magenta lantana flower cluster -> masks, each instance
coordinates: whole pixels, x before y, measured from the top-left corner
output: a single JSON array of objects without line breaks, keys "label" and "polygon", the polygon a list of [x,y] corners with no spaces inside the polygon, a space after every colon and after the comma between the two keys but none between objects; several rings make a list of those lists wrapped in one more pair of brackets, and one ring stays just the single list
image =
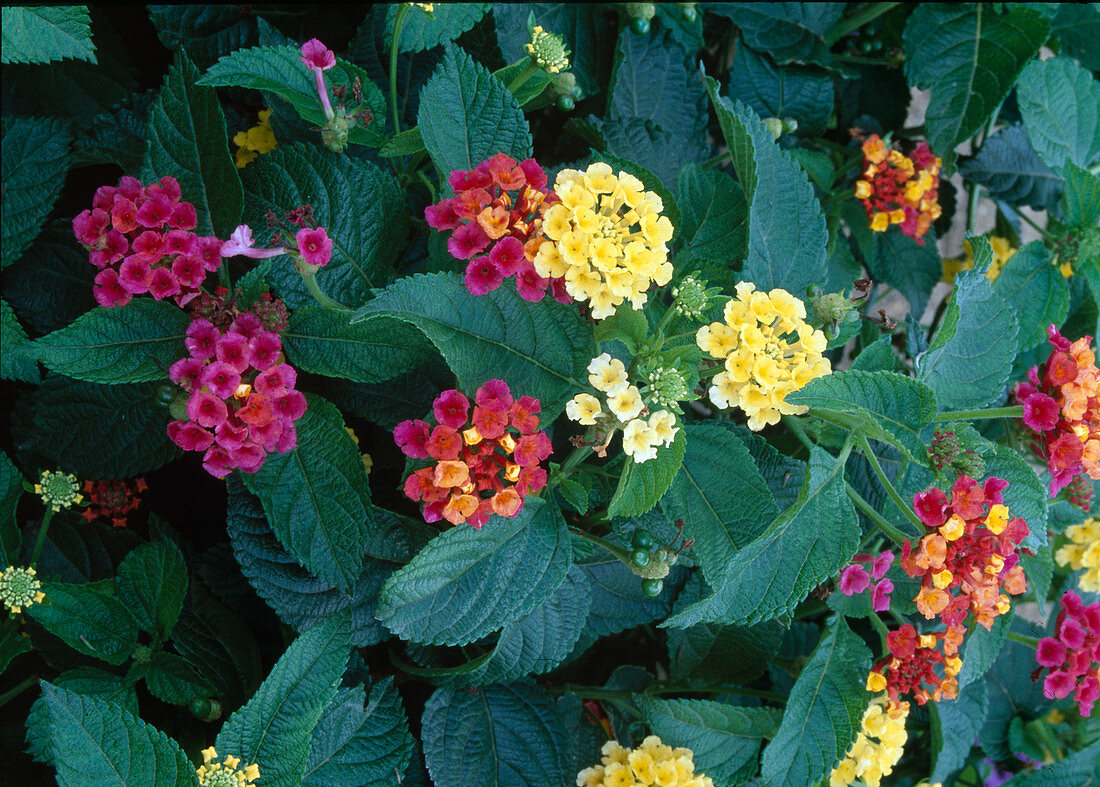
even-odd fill
[{"label": "magenta lantana flower cluster", "polygon": [[297,374],[293,367],[282,361],[280,335],[266,329],[257,315],[248,312],[238,315],[224,331],[205,319],[194,320],[189,327],[185,343],[190,356],[172,364],[170,378],[190,394],[186,404],[187,420],[175,420],[168,425],[168,436],[185,451],[204,451],[203,467],[214,477],[223,478],[233,469],[254,473],[262,466],[269,452],[282,453],[296,447],[297,440],[294,422],[303,415],[307,407],[304,395],[295,388]]},{"label": "magenta lantana flower cluster", "polygon": [[[892,550],[885,550],[876,556],[865,553],[856,554],[851,564],[841,572],[838,583],[839,590],[846,596],[859,595],[871,588],[872,609],[876,612],[888,611],[890,605],[890,594],[894,589],[893,581],[884,577],[894,559]],[[868,564],[870,571],[863,565]]]},{"label": "magenta lantana flower cluster", "polygon": [[89,251],[89,261],[101,271],[95,277],[94,296],[99,304],[106,307],[126,305],[136,295],[148,294],[158,301],[171,297],[182,307],[196,296],[208,273],[218,270],[222,260],[222,243],[217,237],[196,235],[197,217],[193,204],[183,201],[177,179],[167,176],[146,186],[133,177],[123,177],[117,187],[101,186],[95,193],[91,209],[84,211],[73,219],[74,235]]},{"label": "magenta lantana flower cluster", "polygon": [[1064,594],[1061,600],[1062,609],[1055,620],[1055,636],[1039,640],[1036,657],[1039,666],[1051,669],[1044,681],[1044,693],[1051,698],[1064,698],[1073,693],[1082,716],[1089,717],[1094,704],[1100,697],[1100,603],[1085,605],[1076,593],[1069,591]]}]

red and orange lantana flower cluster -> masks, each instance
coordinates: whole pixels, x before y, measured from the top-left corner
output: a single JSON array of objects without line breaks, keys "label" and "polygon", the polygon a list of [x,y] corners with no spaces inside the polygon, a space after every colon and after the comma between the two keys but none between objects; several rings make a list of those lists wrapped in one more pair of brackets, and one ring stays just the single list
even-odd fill
[{"label": "red and orange lantana flower cluster", "polygon": [[[956,653],[958,642],[952,642],[947,632],[918,634],[912,625],[906,624],[887,634],[888,653],[874,665],[868,679],[866,689],[871,692],[886,691],[893,706],[904,706],[901,695],[912,695],[918,704],[923,705],[929,700],[955,699],[958,690],[957,675],[961,667],[961,660]],[[942,675],[936,670],[942,664]]]},{"label": "red and orange lantana flower cluster", "polygon": [[113,527],[124,528],[127,524],[127,515],[139,507],[141,500],[140,494],[148,489],[145,478],[106,480],[88,480],[84,482],[84,491],[88,499],[88,506],[80,513],[89,524],[98,518],[110,519]]},{"label": "red and orange lantana flower cluster", "polygon": [[548,473],[539,465],[552,454],[551,441],[539,428],[540,401],[530,396],[515,398],[503,380],[490,380],[477,390],[473,408],[465,395],[456,390],[445,391],[433,403],[433,412],[437,423],[434,427],[422,420],[410,420],[398,424],[394,431],[395,440],[405,455],[415,459],[432,459],[434,464],[418,469],[405,480],[404,491],[411,500],[421,501],[424,520],[431,523],[444,519],[453,524],[467,523],[480,530],[491,514],[513,518],[523,509],[524,497],[546,487]]},{"label": "red and orange lantana flower cluster", "polygon": [[1095,364],[1095,356],[1090,347],[1091,337],[1085,336],[1071,343],[1052,325],[1048,328],[1049,342],[1054,349],[1046,361],[1028,372],[1028,382],[1017,384],[1014,393],[1016,400],[1023,405],[1023,419],[1026,425],[1037,433],[1037,450],[1046,461],[1051,476],[1050,491],[1052,496],[1084,472],[1092,479],[1100,479],[1100,403],[1097,399],[1097,390],[1100,373]]},{"label": "red and orange lantana flower cluster", "polygon": [[426,208],[425,217],[430,226],[438,230],[454,230],[448,242],[448,250],[458,260],[469,260],[465,275],[466,286],[472,294],[483,295],[500,287],[506,277],[514,276],[518,294],[527,301],[540,301],[549,289],[554,298],[566,304],[572,300],[566,292],[563,279],[546,279],[536,272],[533,261],[544,238],[541,227],[546,207],[558,201],[556,194],[547,188],[547,175],[533,158],[518,162],[501,152],[482,163],[471,171],[452,171],[448,180],[456,195]]},{"label": "red and orange lantana flower cluster", "polygon": [[873,230],[877,232],[885,231],[892,225],[899,225],[901,231],[923,245],[923,237],[942,211],[937,199],[941,160],[933,154],[925,142],[919,142],[908,157],[890,147],[876,134],[868,137],[862,145],[864,170],[855,187],[855,196],[862,201]]},{"label": "red and orange lantana flower cluster", "polygon": [[105,186],[98,188],[93,199],[93,206],[73,219],[75,237],[89,250],[89,261],[101,271],[95,277],[94,296],[99,304],[106,307],[126,305],[135,295],[148,294],[158,301],[172,296],[177,304],[183,306],[196,296],[208,272],[216,271],[222,263],[222,241],[212,236],[200,236],[193,232],[198,223],[194,205],[181,200],[181,189],[176,179],[168,176],[146,187],[134,177],[123,177],[117,187]]}]

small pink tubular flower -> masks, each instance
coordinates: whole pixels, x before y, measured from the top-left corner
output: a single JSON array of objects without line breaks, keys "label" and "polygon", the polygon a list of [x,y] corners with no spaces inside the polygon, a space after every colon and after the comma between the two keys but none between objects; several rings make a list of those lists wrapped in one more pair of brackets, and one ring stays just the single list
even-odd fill
[{"label": "small pink tubular flower", "polygon": [[865,569],[857,563],[848,566],[842,571],[839,579],[838,586],[842,593],[846,596],[851,596],[859,594],[865,591],[869,585],[870,579]]},{"label": "small pink tubular flower", "polygon": [[1028,427],[1035,431],[1047,431],[1053,429],[1057,423],[1060,416],[1060,410],[1057,402],[1051,397],[1042,393],[1034,393],[1025,399],[1023,403],[1023,420]]},{"label": "small pink tubular flower", "polygon": [[323,72],[334,67],[336,63],[335,54],[317,39],[314,38],[303,44],[301,61],[309,70],[313,72],[316,89],[327,120],[331,120],[335,117],[331,104]]},{"label": "small pink tubular flower", "polygon": [[221,257],[226,258],[236,256],[244,256],[255,259],[262,259],[281,255],[287,253],[285,249],[281,247],[266,249],[255,248],[255,242],[250,228],[246,225],[239,225],[234,231],[229,240],[221,245]]},{"label": "small pink tubular flower", "polygon": [[310,229],[304,228],[298,231],[295,237],[299,252],[306,263],[311,266],[322,267],[331,260],[333,243],[323,228]]}]

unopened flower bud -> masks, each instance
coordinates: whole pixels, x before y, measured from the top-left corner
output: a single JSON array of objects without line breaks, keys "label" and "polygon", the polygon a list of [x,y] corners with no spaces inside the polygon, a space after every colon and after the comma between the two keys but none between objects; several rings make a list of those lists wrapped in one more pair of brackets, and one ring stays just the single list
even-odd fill
[{"label": "unopened flower bud", "polygon": [[783,122],[778,118],[770,117],[764,119],[763,122],[766,128],[772,135],[774,139],[779,139],[783,132]]},{"label": "unopened flower bud", "polygon": [[569,68],[569,51],[565,48],[562,38],[555,34],[547,32],[541,26],[535,26],[531,32],[531,41],[525,45],[526,52],[538,66],[550,74],[556,74]]},{"label": "unopened flower bud", "polygon": [[675,299],[673,306],[684,317],[697,319],[701,317],[709,297],[706,287],[707,282],[696,278],[694,275],[688,275],[679,284],[673,287],[672,292]]},{"label": "unopened flower bud", "polygon": [[781,120],[783,133],[793,133],[798,130],[799,125],[797,120],[793,118],[785,118]]},{"label": "unopened flower bud", "polygon": [[342,152],[346,149],[348,142],[348,133],[356,121],[347,117],[345,113],[341,107],[322,129],[322,140],[325,147],[335,152]]},{"label": "unopened flower bud", "polygon": [[978,453],[971,449],[965,449],[951,465],[959,474],[973,478],[981,478],[985,473],[985,463],[983,457]]},{"label": "unopened flower bud", "polygon": [[929,457],[936,470],[952,464],[958,459],[962,449],[957,436],[951,431],[941,431],[937,429],[933,436],[929,450]]},{"label": "unopened flower bud", "polygon": [[647,375],[647,397],[663,408],[679,410],[679,403],[692,397],[692,392],[688,389],[687,384],[682,374],[674,368],[659,366]]}]

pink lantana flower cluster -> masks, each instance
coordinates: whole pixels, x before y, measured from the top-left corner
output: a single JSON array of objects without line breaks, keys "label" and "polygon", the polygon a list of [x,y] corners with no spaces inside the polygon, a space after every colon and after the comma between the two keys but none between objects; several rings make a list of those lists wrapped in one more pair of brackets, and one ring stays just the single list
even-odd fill
[{"label": "pink lantana flower cluster", "polygon": [[483,295],[500,287],[506,278],[514,276],[517,290],[522,298],[529,301],[540,301],[549,289],[552,296],[564,303],[571,302],[562,278],[548,279],[537,275],[533,262],[543,241],[542,220],[547,206],[558,201],[557,194],[547,189],[547,175],[533,158],[518,162],[501,152],[482,163],[471,171],[452,171],[448,180],[456,195],[426,208],[425,217],[430,226],[438,230],[454,230],[448,242],[448,251],[458,260],[469,260],[465,275],[466,288],[474,295]]},{"label": "pink lantana flower cluster", "polygon": [[[876,581],[871,591],[872,607],[875,612],[887,611],[890,606],[890,594],[894,589],[893,581],[884,577],[895,556],[891,550],[885,550],[876,556],[865,553],[855,554],[852,563],[841,572],[838,583],[839,590],[846,596],[860,595],[864,592]],[[862,565],[869,564],[870,572]]]},{"label": "pink lantana flower cluster", "polygon": [[106,307],[126,305],[135,295],[149,294],[158,301],[171,297],[182,307],[196,296],[207,274],[218,269],[222,260],[222,242],[216,237],[200,236],[193,232],[198,222],[193,204],[183,201],[177,179],[167,176],[146,186],[133,177],[123,177],[117,187],[101,186],[95,193],[91,209],[84,211],[73,219],[74,235],[89,251],[89,261],[101,271],[95,277],[94,296],[99,304]]},{"label": "pink lantana flower cluster", "polygon": [[262,466],[269,452],[284,453],[297,445],[294,422],[304,414],[307,404],[303,394],[295,389],[296,371],[283,360],[280,336],[266,329],[257,314],[247,312],[237,316],[224,331],[205,319],[194,320],[188,328],[185,343],[190,356],[173,364],[169,371],[171,379],[190,394],[186,406],[187,420],[175,420],[168,425],[168,436],[185,451],[204,451],[203,467],[214,477],[223,478],[233,469],[254,473]]},{"label": "pink lantana flower cluster", "polygon": [[[1044,693],[1050,698],[1065,698],[1072,692],[1083,717],[1089,717],[1095,701],[1100,698],[1100,602],[1085,606],[1077,593],[1070,591],[1064,594],[1061,600],[1062,609],[1056,618],[1055,637],[1047,637],[1039,641],[1035,657],[1041,668],[1051,669],[1044,681]],[[1036,670],[1033,680],[1037,679],[1040,670]]]},{"label": "pink lantana flower cluster", "polygon": [[430,523],[444,519],[453,524],[467,523],[480,530],[491,514],[513,518],[523,509],[524,497],[546,487],[547,474],[541,463],[553,453],[551,443],[545,432],[539,430],[540,401],[527,395],[514,399],[507,384],[501,380],[490,380],[476,391],[473,409],[466,396],[456,390],[444,391],[433,403],[436,426],[421,420],[410,420],[398,424],[394,431],[395,441],[405,455],[415,459],[432,459],[434,464],[416,470],[405,481],[404,490],[409,499],[422,502],[423,519]]}]

